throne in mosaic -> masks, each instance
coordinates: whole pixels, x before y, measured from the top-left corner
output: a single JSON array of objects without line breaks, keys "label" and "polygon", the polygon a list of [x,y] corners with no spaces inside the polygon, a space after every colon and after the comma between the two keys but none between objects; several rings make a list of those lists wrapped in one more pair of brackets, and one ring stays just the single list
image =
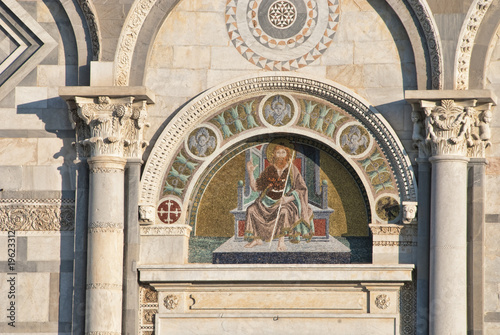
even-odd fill
[{"label": "throne in mosaic", "polygon": [[[311,241],[328,241],[330,237],[329,232],[330,215],[335,211],[328,207],[328,186],[326,180],[320,182],[320,169],[319,165],[320,151],[311,147],[302,146],[296,153],[293,163],[299,170],[308,188],[308,199],[313,212],[314,235]],[[260,193],[253,191],[250,187],[248,171],[246,168],[248,162],[251,161],[253,165],[257,166],[253,174],[257,178],[260,174],[270,163],[266,155],[266,145],[261,145],[246,151],[245,155],[245,181],[238,181],[237,191],[238,193],[237,208],[230,211],[234,216],[235,241],[243,241],[244,237],[246,220],[246,209],[259,197]]]}]

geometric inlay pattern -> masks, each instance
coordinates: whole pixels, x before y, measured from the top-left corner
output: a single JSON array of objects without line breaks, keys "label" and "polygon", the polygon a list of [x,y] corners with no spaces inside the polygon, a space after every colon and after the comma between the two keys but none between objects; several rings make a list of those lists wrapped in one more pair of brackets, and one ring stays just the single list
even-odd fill
[{"label": "geometric inlay pattern", "polygon": [[228,0],[226,7],[226,26],[229,37],[236,50],[246,59],[253,64],[263,69],[275,71],[287,71],[299,69],[313,62],[323,54],[329,46],[338,27],[340,9],[338,0],[319,1],[315,0]]},{"label": "geometric inlay pattern", "polygon": [[57,45],[56,41],[31,17],[29,13],[14,0],[0,0],[0,43],[2,52],[0,54],[0,100],[14,88],[17,83],[19,82],[37,66],[42,59]]}]

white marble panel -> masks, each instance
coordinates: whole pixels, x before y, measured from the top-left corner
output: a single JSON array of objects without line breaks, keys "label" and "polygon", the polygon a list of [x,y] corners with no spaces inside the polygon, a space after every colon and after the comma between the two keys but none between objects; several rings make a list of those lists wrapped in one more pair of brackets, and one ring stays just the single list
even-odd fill
[{"label": "white marble panel", "polygon": [[61,236],[32,236],[28,237],[27,250],[27,261],[50,261],[69,260],[73,259],[73,236],[67,235],[63,235]]},{"label": "white marble panel", "polygon": [[146,86],[159,95],[178,97],[193,97],[206,88],[206,71],[199,70],[179,69],[155,69],[150,71],[147,79]]},{"label": "white marble panel", "polygon": [[242,315],[232,314],[203,314],[199,315],[175,314],[159,314],[156,323],[157,334],[162,335],[187,334],[187,333],[208,335],[225,333],[229,334],[262,335],[326,334],[373,335],[381,335],[396,334],[397,324],[396,316],[358,317],[348,317],[344,315],[320,314],[311,315],[297,314],[264,315],[258,314],[246,314]]},{"label": "white marble panel", "polygon": [[[173,48],[173,68],[198,69],[204,69],[209,67],[211,54],[211,50],[209,47],[199,46],[177,46]],[[222,56],[225,57],[226,55]]]},{"label": "white marble panel", "polygon": [[340,42],[336,43],[335,36],[331,47],[327,49],[321,58],[322,65],[342,65],[353,64],[354,46],[354,42]]},{"label": "white marble panel", "polygon": [[255,65],[254,65],[248,61],[231,45],[227,46],[221,47],[211,47],[211,64],[210,68],[213,70],[250,70],[248,71],[261,70]]},{"label": "white marble panel", "polygon": [[399,65],[400,61],[398,51],[394,42],[392,41],[379,41],[376,40],[372,41],[356,42],[354,48],[354,64],[376,64],[395,63]]},{"label": "white marble panel", "polygon": [[19,273],[17,277],[18,279],[17,287],[16,304],[18,308],[17,322],[45,322],[49,321],[49,310],[50,294],[57,294],[57,292],[50,292],[50,273]]},{"label": "white marble panel", "polygon": [[15,138],[0,138],[0,162],[2,162],[2,165],[32,165],[36,164],[37,158],[37,139]]},{"label": "white marble panel", "polygon": [[15,100],[16,106],[19,108],[47,108],[47,88],[43,87],[23,87],[19,86],[15,88],[16,99]]}]

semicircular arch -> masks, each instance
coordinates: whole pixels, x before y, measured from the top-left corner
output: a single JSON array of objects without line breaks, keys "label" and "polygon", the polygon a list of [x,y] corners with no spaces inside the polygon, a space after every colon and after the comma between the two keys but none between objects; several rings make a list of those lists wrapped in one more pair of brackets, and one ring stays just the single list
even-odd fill
[{"label": "semicircular arch", "polygon": [[[185,220],[190,198],[196,183],[215,158],[229,148],[252,137],[263,136],[270,133],[299,135],[308,138],[313,138],[341,155],[353,168],[367,190],[372,215],[375,214],[375,202],[385,193],[402,201],[415,201],[417,193],[414,175],[409,158],[393,130],[381,115],[367,102],[348,89],[332,82],[292,74],[271,73],[261,76],[251,76],[216,87],[197,97],[180,110],[176,114],[160,135],[147,160],[141,182],[140,206],[143,219],[153,221],[157,219],[155,212],[158,201],[166,196],[177,198],[182,210],[181,222]],[[273,113],[273,108],[279,103],[290,106],[287,115],[279,121],[280,115]],[[196,142],[195,136],[212,137],[210,146]],[[354,132],[359,140],[352,141]],[[172,177],[177,181],[173,186]]]}]

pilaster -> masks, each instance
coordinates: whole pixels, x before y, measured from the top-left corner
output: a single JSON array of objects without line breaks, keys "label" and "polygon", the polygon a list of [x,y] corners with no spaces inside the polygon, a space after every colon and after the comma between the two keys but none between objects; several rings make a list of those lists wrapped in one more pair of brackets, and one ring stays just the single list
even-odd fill
[{"label": "pilaster", "polygon": [[[423,163],[421,183],[427,183],[426,172],[429,168],[427,161],[431,163],[431,176],[430,191],[425,186],[418,192],[427,191],[427,194],[419,193],[419,201],[426,201],[425,197],[430,198],[429,220],[430,224],[429,235],[426,227],[419,227],[419,251],[423,256],[419,258],[417,272],[424,274],[429,270],[429,322],[428,326],[429,334],[466,334],[468,317],[467,294],[468,263],[467,254],[467,211],[468,163],[471,158],[485,158],[485,150],[490,144],[491,133],[489,124],[492,116],[491,109],[497,99],[488,91],[406,91],[406,100],[413,104],[412,118],[414,147],[419,150],[419,164]],[[424,291],[419,293],[418,309],[426,309],[426,279],[419,276],[420,281],[418,288]],[[424,333],[427,326],[424,316],[419,316],[418,333]],[[427,252],[424,248],[430,250],[429,265],[427,270]],[[419,221],[419,225],[426,221]]]},{"label": "pilaster", "polygon": [[[122,334],[124,330],[122,326],[124,279],[124,258],[125,202],[125,183],[124,174],[127,161],[139,162],[147,143],[144,139],[145,120],[147,115],[147,103],[152,100],[141,94],[120,94],[113,88],[77,88],[65,87],[59,94],[67,100],[70,118],[76,131],[76,140],[75,145],[79,159],[87,161],[89,168],[89,187],[87,245],[86,309],[85,334]],[[129,251],[126,267],[137,261],[137,254]],[[127,222],[127,232],[134,232],[132,225],[137,225],[137,216],[134,223]],[[127,180],[127,189],[134,188],[134,181]],[[127,206],[137,208],[137,197],[134,197],[135,205],[128,201]],[[135,189],[140,177],[135,168]],[[132,215],[127,211],[127,219],[134,219]],[[136,239],[138,239],[138,229],[136,229]],[[135,238],[127,236],[127,240]]]}]

